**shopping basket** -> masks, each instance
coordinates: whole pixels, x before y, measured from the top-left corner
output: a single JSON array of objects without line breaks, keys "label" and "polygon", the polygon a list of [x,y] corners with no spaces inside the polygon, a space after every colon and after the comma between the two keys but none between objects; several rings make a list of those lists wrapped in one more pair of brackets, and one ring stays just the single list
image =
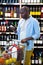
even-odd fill
[{"label": "shopping basket", "polygon": [[[15,64],[16,65],[18,61],[19,62],[20,61],[21,62],[24,56],[24,48],[25,48],[25,46],[21,44],[21,42],[19,40],[14,40],[14,43],[9,47],[9,49],[8,49],[9,52],[7,54],[6,56],[4,56],[5,58],[3,63],[5,65]],[[16,41],[18,44],[16,45]],[[8,57],[7,59],[6,57]],[[8,55],[8,56],[7,56]]]}]

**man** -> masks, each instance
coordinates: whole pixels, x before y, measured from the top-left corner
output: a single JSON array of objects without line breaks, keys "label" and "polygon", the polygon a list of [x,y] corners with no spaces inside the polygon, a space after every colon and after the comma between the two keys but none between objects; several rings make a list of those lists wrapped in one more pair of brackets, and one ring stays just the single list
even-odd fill
[{"label": "man", "polygon": [[[26,50],[24,62],[24,65],[31,65],[31,57],[34,47],[33,39],[34,41],[34,39],[38,39],[40,36],[40,29],[38,21],[36,19],[29,15],[29,8],[25,6],[23,6],[20,11],[21,17],[20,21],[19,21],[17,29],[18,39],[22,41],[20,42],[26,46],[26,49],[24,50]],[[28,43],[27,44],[27,42],[28,42]]]}]

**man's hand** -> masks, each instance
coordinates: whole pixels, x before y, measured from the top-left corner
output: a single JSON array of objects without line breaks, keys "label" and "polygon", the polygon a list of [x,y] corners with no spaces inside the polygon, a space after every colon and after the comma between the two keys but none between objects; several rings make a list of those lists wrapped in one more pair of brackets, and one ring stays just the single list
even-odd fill
[{"label": "man's hand", "polygon": [[27,39],[23,39],[22,38],[21,43],[26,43]]}]

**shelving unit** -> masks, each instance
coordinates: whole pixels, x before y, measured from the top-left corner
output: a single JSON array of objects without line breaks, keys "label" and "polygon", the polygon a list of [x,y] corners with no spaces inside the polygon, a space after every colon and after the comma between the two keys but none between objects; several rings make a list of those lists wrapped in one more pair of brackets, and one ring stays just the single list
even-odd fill
[{"label": "shelving unit", "polygon": [[[7,31],[7,27],[10,28],[9,26],[11,25],[14,26],[14,24],[17,28],[18,22],[20,20],[21,16],[19,13],[19,9],[23,6],[28,6],[30,11],[30,15],[31,15],[39,21],[40,28],[40,32],[41,38],[37,40],[34,40],[34,44],[35,42],[34,47],[35,50],[40,49],[40,50],[43,49],[43,0],[0,0],[0,45],[6,45],[7,41],[9,40],[8,44],[10,41],[10,45],[12,43],[12,39],[17,39],[17,36],[15,32],[10,30],[11,31]],[[34,65],[34,64],[37,65],[41,65],[42,64],[43,65],[43,60],[41,64],[39,62],[37,63],[36,61],[36,64],[35,64],[34,60],[36,59],[31,59],[34,61],[32,61],[32,65]],[[2,26],[4,26],[5,31],[4,31]],[[41,52],[43,53],[43,51],[38,51]],[[6,39],[4,39],[5,36]],[[8,3],[8,1],[9,1],[9,2]],[[15,3],[15,1],[16,1],[16,2]],[[9,15],[8,16],[8,14],[9,14]],[[2,32],[2,30],[3,30],[3,31]],[[8,36],[9,36],[9,37],[8,38]],[[37,55],[37,57],[38,57],[38,56]],[[43,56],[42,57],[43,59]]]}]

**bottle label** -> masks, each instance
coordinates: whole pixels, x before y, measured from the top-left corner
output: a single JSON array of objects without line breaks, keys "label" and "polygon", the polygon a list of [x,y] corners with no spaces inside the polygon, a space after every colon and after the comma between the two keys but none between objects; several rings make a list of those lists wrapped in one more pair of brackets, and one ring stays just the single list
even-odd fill
[{"label": "bottle label", "polygon": [[34,64],[34,60],[32,60],[32,64]]},{"label": "bottle label", "polygon": [[17,16],[17,14],[15,12],[14,15],[15,19]]},{"label": "bottle label", "polygon": [[42,60],[40,58],[39,60],[39,64],[42,64]]},{"label": "bottle label", "polygon": [[38,64],[38,60],[35,60],[35,64]]}]

